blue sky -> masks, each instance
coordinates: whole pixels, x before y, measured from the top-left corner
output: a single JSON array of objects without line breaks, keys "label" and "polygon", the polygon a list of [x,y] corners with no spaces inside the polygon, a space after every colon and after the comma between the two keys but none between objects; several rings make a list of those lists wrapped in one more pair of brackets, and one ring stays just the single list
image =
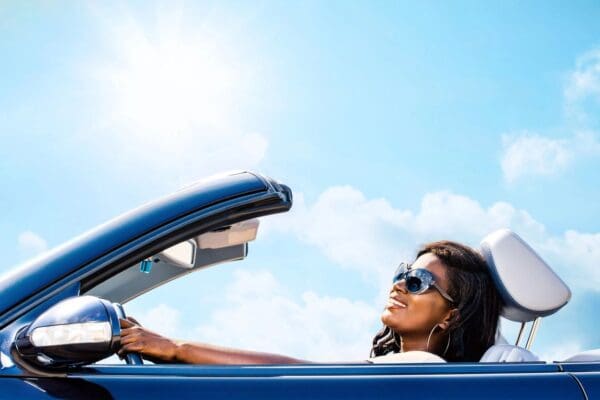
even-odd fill
[{"label": "blue sky", "polygon": [[573,290],[573,299],[565,309],[544,321],[534,351],[551,358],[600,345],[597,332],[599,303],[600,215],[600,6],[594,2],[484,2],[263,2],[37,2],[3,2],[0,6],[0,173],[2,179],[0,233],[2,272],[118,214],[215,172],[239,168],[259,170],[292,186],[297,200],[290,214],[266,219],[247,261],[219,267],[168,286],[130,305],[132,312],[148,322],[168,321],[155,329],[199,340],[278,351],[307,358],[350,359],[367,354],[389,276],[399,258],[410,258],[420,243],[445,237],[476,245],[490,230],[506,226],[518,232],[552,264]]}]

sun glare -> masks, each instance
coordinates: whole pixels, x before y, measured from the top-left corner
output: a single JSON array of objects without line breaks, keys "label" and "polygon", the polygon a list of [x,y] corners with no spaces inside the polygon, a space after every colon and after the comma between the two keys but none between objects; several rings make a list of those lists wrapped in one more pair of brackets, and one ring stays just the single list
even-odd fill
[{"label": "sun glare", "polygon": [[103,14],[101,32],[105,36],[108,52],[95,60],[92,70],[94,89],[91,93],[98,106],[94,128],[94,136],[109,161],[127,171],[143,169],[155,178],[159,173],[164,181],[176,177],[180,180],[197,177],[197,170],[207,174],[225,170],[254,167],[263,159],[269,142],[260,132],[254,132],[245,121],[244,109],[255,107],[255,98],[252,94],[257,87],[256,62],[248,59],[254,52],[248,52],[242,35],[230,32],[206,17],[206,21],[185,21],[183,7],[173,12],[157,12],[157,17],[151,21],[134,17],[128,12]]},{"label": "sun glare", "polygon": [[173,29],[169,32],[159,32],[157,39],[153,40],[138,26],[137,31],[129,34],[119,45],[121,62],[110,71],[109,79],[112,83],[111,105],[118,116],[143,129],[167,133],[205,126],[213,127],[222,125],[228,118],[237,82],[236,71],[219,52],[219,47],[215,44],[196,36],[183,37],[178,29]]}]

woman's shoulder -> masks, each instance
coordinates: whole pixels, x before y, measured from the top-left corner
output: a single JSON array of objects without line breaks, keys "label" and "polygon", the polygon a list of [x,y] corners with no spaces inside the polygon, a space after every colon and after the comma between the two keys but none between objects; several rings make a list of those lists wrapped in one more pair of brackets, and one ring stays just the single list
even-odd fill
[{"label": "woman's shoulder", "polygon": [[389,353],[385,355],[381,356],[374,357],[367,360],[368,362],[376,364],[397,363],[445,363],[446,361],[440,357],[435,354],[423,351],[409,351],[407,352],[393,353]]}]

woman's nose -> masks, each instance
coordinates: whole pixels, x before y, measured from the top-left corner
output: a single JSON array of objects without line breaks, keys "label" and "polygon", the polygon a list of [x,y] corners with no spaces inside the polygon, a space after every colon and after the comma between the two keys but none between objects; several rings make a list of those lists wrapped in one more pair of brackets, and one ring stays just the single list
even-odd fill
[{"label": "woman's nose", "polygon": [[393,287],[395,290],[400,291],[404,293],[407,293],[406,288],[406,283],[405,279],[402,279],[395,282],[394,281]]}]

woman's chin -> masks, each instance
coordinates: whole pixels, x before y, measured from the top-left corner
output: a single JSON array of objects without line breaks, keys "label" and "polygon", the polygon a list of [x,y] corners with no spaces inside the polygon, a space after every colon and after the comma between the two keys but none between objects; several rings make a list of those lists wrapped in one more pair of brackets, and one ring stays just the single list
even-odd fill
[{"label": "woman's chin", "polygon": [[388,326],[393,328],[397,319],[397,315],[393,312],[393,310],[389,308],[385,308],[381,315],[381,320],[384,325]]}]

